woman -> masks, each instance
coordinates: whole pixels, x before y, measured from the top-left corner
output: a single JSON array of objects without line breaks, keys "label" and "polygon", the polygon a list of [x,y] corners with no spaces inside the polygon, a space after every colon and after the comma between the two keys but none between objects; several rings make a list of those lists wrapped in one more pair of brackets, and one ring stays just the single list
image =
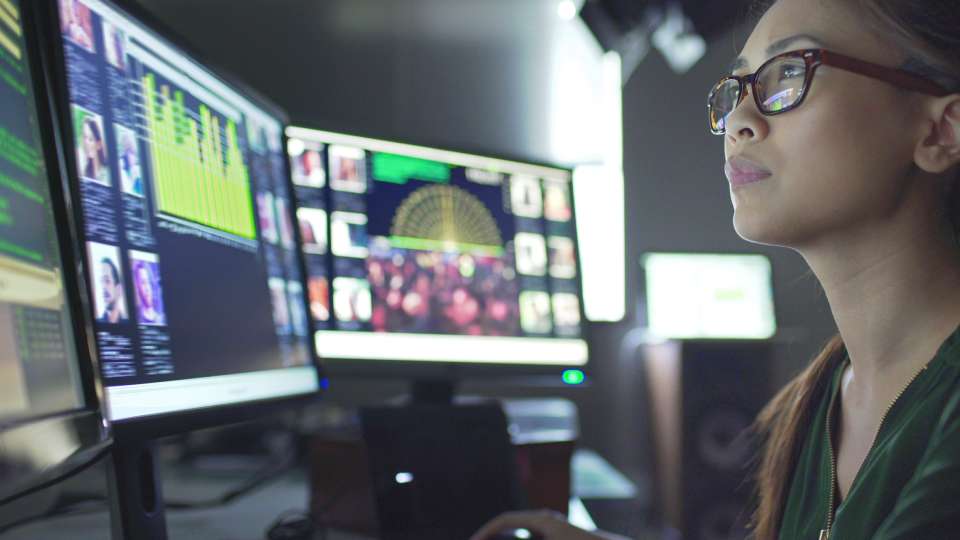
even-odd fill
[{"label": "woman", "polygon": [[84,118],[82,125],[82,145],[84,157],[83,174],[85,178],[93,180],[103,184],[110,184],[109,171],[106,165],[106,159],[105,144],[100,127],[93,117],[88,116]]},{"label": "woman", "polygon": [[93,47],[91,34],[88,30],[89,25],[85,26],[82,22],[89,21],[89,12],[85,12],[86,17],[83,17],[80,12],[81,9],[86,10],[86,6],[79,5],[73,0],[64,0],[61,4],[61,18],[62,30],[64,34],[76,43],[87,50],[92,51]]},{"label": "woman", "polygon": [[151,325],[164,325],[164,315],[158,308],[158,296],[155,291],[155,278],[151,269],[147,263],[137,263],[134,272],[140,323]]},{"label": "woman", "polygon": [[139,156],[134,135],[130,132],[122,132],[118,129],[117,133],[121,140],[121,146],[119,160],[121,180],[124,192],[138,196],[143,196],[142,171],[139,162]]},{"label": "woman", "polygon": [[[955,2],[922,0],[777,0],[767,9],[734,64],[734,78],[723,79],[710,94],[711,129],[723,135],[736,232],[749,241],[788,247],[800,253],[820,280],[840,332],[799,376],[786,386],[760,415],[756,426],[765,443],[757,476],[759,504],[752,520],[756,540],[832,539],[917,540],[960,538],[960,292],[960,249],[956,232],[960,214],[956,195],[960,158],[960,15]],[[603,538],[571,528],[556,518],[517,514],[494,521],[474,538],[486,538],[501,527],[531,527],[550,540]]]}]

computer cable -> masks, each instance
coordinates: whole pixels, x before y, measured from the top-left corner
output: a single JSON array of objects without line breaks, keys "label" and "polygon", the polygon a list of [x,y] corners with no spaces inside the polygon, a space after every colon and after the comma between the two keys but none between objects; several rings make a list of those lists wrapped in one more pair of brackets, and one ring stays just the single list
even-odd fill
[{"label": "computer cable", "polygon": [[[0,499],[0,506],[10,503],[61,483],[83,472],[101,461],[110,451],[113,447],[113,439],[107,439],[82,452],[86,455],[80,464],[51,477],[41,483],[22,491]],[[46,512],[4,524],[0,524],[0,534],[31,523],[59,515],[90,513],[101,511],[107,509],[106,499],[102,497],[92,497],[74,501],[66,506],[58,505]],[[76,508],[82,504],[91,502],[99,503],[88,508]]]},{"label": "computer cable", "polygon": [[[318,530],[318,525],[314,520],[310,513],[297,509],[293,509],[284,512],[278,516],[268,528],[266,532],[266,536],[267,540],[313,540]],[[322,534],[321,539],[326,540],[326,529],[321,527],[319,532]]]},{"label": "computer cable", "polygon": [[93,498],[80,501],[75,501],[67,505],[58,505],[46,512],[39,514],[23,518],[0,526],[0,535],[15,529],[37,522],[58,517],[66,517],[80,515],[91,514],[109,511],[109,506],[104,498]]},{"label": "computer cable", "polygon": [[228,504],[237,499],[250,494],[276,480],[284,473],[291,469],[296,463],[299,454],[295,451],[291,451],[288,455],[274,463],[269,463],[237,487],[213,499],[202,501],[185,501],[169,500],[165,501],[166,508],[174,510],[201,509],[218,507]]}]

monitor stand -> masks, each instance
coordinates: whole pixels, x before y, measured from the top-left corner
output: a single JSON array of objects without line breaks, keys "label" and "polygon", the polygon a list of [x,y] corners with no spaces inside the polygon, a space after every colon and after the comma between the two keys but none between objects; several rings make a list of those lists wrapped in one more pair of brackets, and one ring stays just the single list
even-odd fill
[{"label": "monitor stand", "polygon": [[167,533],[160,467],[157,449],[157,442],[153,440],[122,440],[115,443],[108,466],[109,495],[111,511],[111,536],[113,540],[166,540]]},{"label": "monitor stand", "polygon": [[455,380],[450,379],[417,379],[412,382],[410,398],[410,405],[453,405],[456,386]]}]

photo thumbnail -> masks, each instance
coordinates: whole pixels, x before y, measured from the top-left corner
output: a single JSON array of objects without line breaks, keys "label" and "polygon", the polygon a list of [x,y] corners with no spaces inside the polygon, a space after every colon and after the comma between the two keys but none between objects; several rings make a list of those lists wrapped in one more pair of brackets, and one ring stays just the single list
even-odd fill
[{"label": "photo thumbnail", "polygon": [[77,156],[78,174],[83,179],[107,186],[111,186],[111,179],[103,120],[101,116],[77,105],[73,105],[73,119],[76,138],[75,144]]},{"label": "photo thumbnail", "polygon": [[273,244],[277,244],[279,240],[276,217],[276,209],[274,203],[274,196],[271,192],[263,191],[256,194],[258,220],[260,228],[261,237],[268,242]]},{"label": "photo thumbnail", "polygon": [[372,305],[369,283],[363,279],[340,277],[333,279],[333,299],[334,313],[338,321],[345,322],[367,322],[371,319]]},{"label": "photo thumbnail", "polygon": [[326,254],[328,243],[327,234],[327,214],[325,210],[305,207],[302,207],[297,210],[297,218],[300,229],[303,247],[303,251],[307,253],[318,254]]},{"label": "photo thumbnail", "polygon": [[114,124],[116,143],[117,168],[119,172],[121,188],[124,193],[138,197],[144,197],[143,177],[137,138],[134,130],[119,124]]},{"label": "photo thumbnail", "polygon": [[305,142],[298,139],[290,139],[288,146],[291,163],[293,184],[300,186],[315,188],[325,187],[327,175],[323,163],[323,144]]},{"label": "photo thumbnail", "polygon": [[522,175],[513,175],[510,181],[510,199],[512,212],[515,216],[531,218],[541,218],[543,214],[543,200],[540,181],[537,177]]},{"label": "photo thumbnail", "polygon": [[578,329],[581,321],[580,310],[580,304],[577,295],[569,293],[555,293],[552,299],[552,305],[554,317],[554,321],[558,329],[565,328],[574,328]]},{"label": "photo thumbnail", "polygon": [[544,214],[545,218],[552,221],[562,222],[571,221],[573,214],[570,198],[569,187],[569,182],[565,180],[558,180],[546,179],[544,182]]},{"label": "photo thumbnail", "polygon": [[288,301],[293,333],[297,336],[303,337],[308,335],[309,331],[307,318],[304,307],[305,303],[303,292],[303,288],[300,282],[294,281],[287,281],[287,289]]},{"label": "photo thumbnail", "polygon": [[557,236],[550,236],[547,241],[549,253],[549,272],[551,277],[563,279],[571,279],[576,277],[577,268],[574,244],[572,238]]},{"label": "photo thumbnail", "polygon": [[517,233],[515,237],[514,245],[516,257],[516,264],[517,272],[524,275],[537,276],[542,276],[546,275],[547,267],[547,253],[545,240],[542,235],[530,233]]},{"label": "photo thumbnail", "polygon": [[275,199],[277,222],[281,245],[287,249],[293,249],[295,242],[290,207],[288,200],[282,197],[276,197]]},{"label": "photo thumbnail", "polygon": [[361,213],[345,212],[331,212],[331,245],[333,254],[337,256],[356,258],[366,258],[368,254],[367,216]]},{"label": "photo thumbnail", "polygon": [[60,0],[60,18],[62,35],[68,40],[92,53],[95,52],[91,10],[80,0]]},{"label": "photo thumbnail", "polygon": [[330,185],[332,189],[356,193],[365,193],[367,188],[366,152],[360,148],[332,145],[328,147],[330,167]]},{"label": "photo thumbnail", "polygon": [[552,328],[550,301],[550,297],[547,292],[537,291],[522,291],[519,296],[521,328],[527,333],[540,334],[547,334],[551,332]]},{"label": "photo thumbnail", "polygon": [[282,278],[274,277],[268,278],[268,285],[271,295],[271,301],[273,309],[273,318],[277,331],[278,335],[289,335],[291,332],[291,320],[287,297],[286,282]]},{"label": "photo thumbnail", "polygon": [[129,254],[134,293],[137,309],[137,319],[139,324],[158,326],[163,326],[167,324],[164,307],[162,289],[159,268],[158,254],[131,250]]},{"label": "photo thumbnail", "polygon": [[119,70],[124,71],[126,67],[126,34],[104,19],[102,27],[105,55],[108,63]]},{"label": "photo thumbnail", "polygon": [[94,300],[95,317],[99,323],[118,323],[128,321],[128,315],[121,262],[118,247],[94,242],[87,242],[88,257]]},{"label": "photo thumbnail", "polygon": [[323,276],[310,276],[307,283],[308,291],[309,308],[312,318],[316,321],[324,322],[330,320],[330,298],[329,283],[327,278]]}]

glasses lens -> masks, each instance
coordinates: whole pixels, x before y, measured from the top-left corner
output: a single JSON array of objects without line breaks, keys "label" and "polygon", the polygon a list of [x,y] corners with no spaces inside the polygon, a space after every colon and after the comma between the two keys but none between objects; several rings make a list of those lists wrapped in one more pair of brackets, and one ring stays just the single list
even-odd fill
[{"label": "glasses lens", "polygon": [[798,103],[802,95],[806,78],[806,63],[803,58],[793,57],[783,57],[769,63],[761,69],[757,76],[755,85],[761,107],[761,111],[767,113],[776,113],[790,108]]},{"label": "glasses lens", "polygon": [[711,131],[717,134],[721,134],[725,132],[726,128],[726,121],[729,114],[733,112],[739,102],[740,92],[740,87],[738,81],[734,79],[725,79],[714,87],[708,98],[708,112]]}]

